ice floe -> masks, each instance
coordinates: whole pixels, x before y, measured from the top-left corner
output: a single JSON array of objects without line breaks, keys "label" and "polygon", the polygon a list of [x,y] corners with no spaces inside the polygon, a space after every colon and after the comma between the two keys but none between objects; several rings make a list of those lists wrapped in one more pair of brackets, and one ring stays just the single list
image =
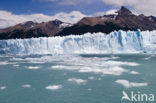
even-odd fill
[{"label": "ice floe", "polygon": [[76,83],[80,85],[80,84],[84,84],[88,81],[86,80],[85,80],[77,78],[69,78],[67,81]]},{"label": "ice floe", "polygon": [[6,86],[2,86],[1,85],[0,90],[2,90],[6,89]]},{"label": "ice floe", "polygon": [[50,90],[57,90],[62,88],[64,86],[60,85],[48,85],[50,86],[46,86],[45,89]]},{"label": "ice floe", "polygon": [[25,84],[21,86],[24,88],[30,88],[32,86],[29,84]]},{"label": "ice floe", "polygon": [[133,75],[139,74],[139,72],[133,71],[131,71],[130,74],[135,74]]},{"label": "ice floe", "polygon": [[0,61],[0,65],[7,65],[12,64],[16,64],[16,62],[12,62],[4,61]]},{"label": "ice floe", "polygon": [[92,76],[90,77],[88,77],[88,79],[93,80],[96,78]]},{"label": "ice floe", "polygon": [[32,69],[36,70],[40,68],[39,66],[29,66],[25,68]]},{"label": "ice floe", "polygon": [[127,88],[134,87],[141,87],[149,85],[147,83],[143,83],[131,82],[127,80],[123,80],[119,79],[120,80],[116,80],[115,82],[122,85],[123,86]]}]

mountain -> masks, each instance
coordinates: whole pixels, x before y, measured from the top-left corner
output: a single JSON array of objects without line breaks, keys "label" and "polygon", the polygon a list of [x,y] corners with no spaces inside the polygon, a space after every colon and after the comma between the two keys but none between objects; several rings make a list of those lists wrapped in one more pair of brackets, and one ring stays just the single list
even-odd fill
[{"label": "mountain", "polygon": [[63,25],[64,23],[58,20],[54,20],[54,21],[45,22],[41,23],[35,23],[31,21],[26,22],[21,24],[15,25],[15,26],[4,29],[1,29],[0,32],[0,39],[10,39],[23,38],[21,39],[25,38],[40,37],[46,37],[53,36],[55,35],[63,29]]},{"label": "mountain", "polygon": [[152,30],[156,30],[156,17],[152,16],[144,16],[143,14],[139,15],[134,15],[131,11],[124,7],[120,7],[122,8],[118,11],[116,12],[119,14],[115,15],[106,15],[98,17],[86,17],[81,20],[76,24],[70,27],[68,27],[64,29],[56,35],[62,36],[71,35],[69,34],[80,35],[88,32],[93,33],[102,32],[108,34],[113,31],[123,30],[125,31],[132,30],[136,31],[138,29],[142,30],[140,31]]},{"label": "mountain", "polygon": [[57,20],[47,22],[39,23],[35,23],[31,21],[30,21],[20,24],[4,29],[0,29],[0,40],[5,39],[14,39],[19,38],[23,39],[23,38],[42,37],[60,36],[75,35],[82,35],[89,32],[91,33],[95,33],[100,32],[108,34],[111,32],[121,30],[126,31],[130,30],[135,31],[138,29],[139,29],[142,31],[150,30],[148,31],[156,30],[156,17],[152,16],[146,16],[142,14],[140,15],[136,15],[131,12],[131,11],[124,7],[120,7],[122,8],[116,12],[118,13],[114,15],[107,15],[96,17],[85,17],[75,24],[73,25]]}]

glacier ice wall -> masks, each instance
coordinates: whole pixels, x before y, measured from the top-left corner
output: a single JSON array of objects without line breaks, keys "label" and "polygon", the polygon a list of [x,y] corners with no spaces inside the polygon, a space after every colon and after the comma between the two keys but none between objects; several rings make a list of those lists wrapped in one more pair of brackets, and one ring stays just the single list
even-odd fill
[{"label": "glacier ice wall", "polygon": [[64,37],[43,37],[39,38],[23,39],[2,40],[0,40],[0,53],[9,54],[69,54],[67,53],[72,54],[91,53],[156,53],[156,31],[146,31],[142,32],[138,30],[137,32],[131,31],[126,32],[124,31],[118,31],[113,32],[108,35],[107,35],[103,33],[96,33],[90,34],[92,33],[87,33],[83,35],[77,36],[73,35]]}]

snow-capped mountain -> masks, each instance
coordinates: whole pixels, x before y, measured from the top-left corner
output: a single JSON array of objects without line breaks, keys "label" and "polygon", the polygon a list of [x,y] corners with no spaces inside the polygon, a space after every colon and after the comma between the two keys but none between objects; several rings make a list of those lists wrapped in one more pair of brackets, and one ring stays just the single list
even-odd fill
[{"label": "snow-capped mountain", "polygon": [[156,30],[156,17],[152,16],[144,16],[143,14],[139,15],[136,15],[131,12],[131,11],[124,7],[120,7],[122,8],[118,11],[117,12],[117,16],[116,14],[100,16],[101,17],[86,17],[84,18],[74,25],[70,27],[64,29],[60,32],[57,34],[60,36],[64,36],[72,34],[77,35],[79,35],[90,32],[90,33],[94,33],[101,32],[109,34],[111,32],[117,30],[122,30],[126,31],[128,30],[132,30],[137,31],[135,30],[139,29],[143,31],[150,30]]},{"label": "snow-capped mountain", "polygon": [[[25,39],[23,38],[42,37],[62,36],[73,35],[82,35],[89,32],[92,33],[96,33],[100,32],[108,34],[111,32],[121,30],[127,31],[130,30],[137,31],[137,29],[139,29],[142,31],[150,30],[148,31],[156,30],[156,17],[152,16],[144,16],[143,14],[139,15],[136,15],[131,12],[131,11],[124,7],[122,7],[116,14],[112,14],[96,17],[85,17],[78,22],[79,23],[74,24],[63,22],[59,20],[50,21],[48,22],[36,23],[32,22],[28,22],[4,29],[1,29],[0,32],[0,39],[13,39],[20,38]],[[73,12],[74,15],[79,14],[78,12]],[[72,16],[73,15],[68,15],[68,16]],[[77,16],[73,17],[76,18],[76,17]],[[83,16],[85,15],[80,15]],[[79,17],[76,19],[77,20]]]}]

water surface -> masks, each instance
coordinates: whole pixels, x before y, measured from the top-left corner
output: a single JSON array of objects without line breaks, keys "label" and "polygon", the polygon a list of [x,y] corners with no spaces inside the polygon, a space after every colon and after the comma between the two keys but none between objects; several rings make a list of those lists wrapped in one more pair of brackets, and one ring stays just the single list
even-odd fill
[{"label": "water surface", "polygon": [[152,93],[156,96],[156,84],[155,80],[156,76],[156,55],[139,55],[135,54],[113,55],[105,55],[99,54],[89,55],[83,54],[85,55],[61,55],[55,56],[51,55],[11,56],[1,55],[0,58],[0,103],[122,103],[130,103],[127,100],[121,101],[122,91],[126,91],[128,94],[132,91],[136,92],[140,91],[142,93]]}]

